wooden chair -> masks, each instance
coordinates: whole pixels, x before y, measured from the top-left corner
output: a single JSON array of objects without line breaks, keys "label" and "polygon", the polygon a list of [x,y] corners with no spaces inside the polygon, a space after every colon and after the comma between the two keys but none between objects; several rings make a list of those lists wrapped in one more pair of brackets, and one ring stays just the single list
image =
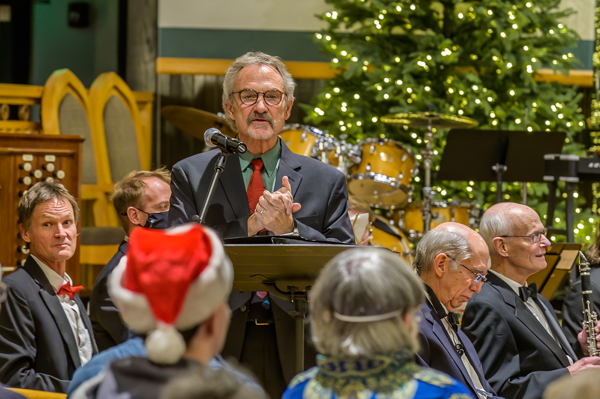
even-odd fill
[{"label": "wooden chair", "polygon": [[[43,133],[48,134],[78,135],[86,138],[83,144],[83,161],[81,199],[82,203],[81,220],[80,265],[105,265],[116,252],[125,232],[121,227],[114,208],[109,198],[113,190],[113,186],[106,147],[106,141],[102,131],[97,130],[88,92],[78,78],[69,69],[62,69],[54,72],[46,82],[41,101],[41,116]],[[95,272],[84,266],[81,270],[81,282],[90,289],[93,284]]]},{"label": "wooden chair", "polygon": [[[83,144],[82,187],[82,199],[83,203],[82,220],[82,226],[119,226],[117,216],[113,207],[109,200],[113,187],[109,166],[105,140],[102,134],[94,131],[90,101],[87,91],[78,78],[68,69],[54,71],[45,84],[41,102],[41,121],[44,134],[59,134],[84,136],[85,140]],[[86,210],[86,202],[91,203],[91,215]]]},{"label": "wooden chair", "polygon": [[150,137],[148,137],[148,130],[144,129],[136,99],[127,84],[114,72],[108,72],[100,75],[93,83],[90,89],[90,99],[92,114],[93,130],[103,133],[106,142],[110,171],[113,181],[117,181],[121,179],[128,173],[134,170],[150,170]]},{"label": "wooden chair", "polygon": [[8,389],[20,394],[29,399],[66,399],[68,395],[64,394],[56,393],[40,391],[26,389],[12,388],[8,388]]}]

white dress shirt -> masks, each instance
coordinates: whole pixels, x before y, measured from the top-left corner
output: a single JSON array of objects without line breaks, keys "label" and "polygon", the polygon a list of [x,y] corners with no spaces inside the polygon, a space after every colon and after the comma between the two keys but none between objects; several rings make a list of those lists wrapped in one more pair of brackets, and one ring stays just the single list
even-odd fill
[{"label": "white dress shirt", "polygon": [[[75,300],[70,299],[67,294],[57,296],[70,325],[78,347],[78,351],[81,362],[81,365],[85,365],[92,357],[93,353],[91,338],[89,332],[86,328],[82,319],[79,308]],[[68,282],[72,285],[72,280],[66,273],[64,278],[57,273],[33,255],[31,255],[40,267],[54,289],[56,294],[62,285]]]}]

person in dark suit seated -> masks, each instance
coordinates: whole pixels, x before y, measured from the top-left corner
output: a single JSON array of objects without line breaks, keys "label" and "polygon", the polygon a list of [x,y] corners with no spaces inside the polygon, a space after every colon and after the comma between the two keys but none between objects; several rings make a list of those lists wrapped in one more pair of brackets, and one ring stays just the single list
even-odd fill
[{"label": "person in dark suit seated", "polygon": [[414,357],[419,345],[417,337],[418,332],[416,311],[425,298],[421,283],[409,265],[396,254],[384,249],[368,248],[358,248],[345,251],[335,257],[325,266],[311,291],[310,305],[313,340],[321,355],[317,366],[294,377],[282,399],[345,398],[381,398],[430,399],[443,398],[462,399],[473,398],[464,386],[444,373],[415,364]]},{"label": "person in dark suit seated", "polygon": [[[25,397],[19,394],[6,389],[3,384],[0,384],[0,398],[7,399],[25,399]],[[7,294],[8,289],[5,283],[1,281],[2,271],[0,268],[0,306],[6,300]]]},{"label": "person in dark suit seated", "polygon": [[[205,224],[217,230],[223,238],[248,237],[259,235],[289,235],[317,241],[329,241],[335,243],[355,243],[348,215],[346,176],[335,168],[317,160],[292,153],[278,136],[290,115],[294,100],[294,81],[280,58],[257,52],[242,55],[228,68],[223,85],[223,105],[226,117],[248,150],[244,155],[229,155],[206,216]],[[229,303],[234,312],[229,336],[223,354],[236,357],[244,364],[248,365],[272,397],[279,397],[294,374],[295,354],[295,319],[287,312],[295,310],[293,304],[262,292],[257,294],[236,292],[232,294]],[[220,150],[213,150],[190,157],[175,164],[172,170],[172,193],[169,223],[173,225],[192,221],[200,212],[208,191]],[[314,361],[314,352],[306,354],[307,361]]]},{"label": "person in dark suit seated", "polygon": [[[577,278],[571,287],[565,298],[563,305],[563,321],[562,325],[565,335],[575,352],[579,357],[583,356],[581,345],[579,343],[582,338],[577,335],[582,334],[583,310],[581,278]],[[599,228],[595,241],[589,248],[586,253],[586,258],[590,265],[590,280],[592,288],[593,302],[591,305],[591,310],[596,312],[599,317],[600,315],[600,230]],[[600,343],[600,335],[595,339]],[[600,329],[595,332],[600,332]]]},{"label": "person in dark suit seated", "polygon": [[107,285],[108,277],[117,266],[127,250],[128,238],[133,230],[138,227],[161,229],[166,228],[171,196],[170,183],[170,172],[163,168],[152,171],[135,171],[131,172],[115,185],[115,189],[112,199],[113,203],[126,234],[125,240],[121,243],[117,252],[102,270],[95,281],[90,298],[90,316],[97,345],[101,352],[126,341],[132,335],[123,323],[118,311],[108,293]]},{"label": "person in dark suit seated", "polygon": [[[494,205],[485,212],[480,223],[480,232],[489,248],[491,260],[491,269],[480,293],[474,295],[467,305],[462,322],[462,329],[474,344],[482,362],[486,377],[498,394],[508,398],[540,399],[548,384],[564,375],[574,375],[586,369],[600,367],[600,358],[584,358],[579,360],[563,334],[551,304],[542,295],[538,295],[534,287],[527,284],[527,278],[548,266],[544,256],[551,243],[546,237],[546,231],[537,213],[528,206],[508,202]],[[581,342],[583,353],[587,353],[587,342]]]},{"label": "person in dark suit seated", "polygon": [[9,288],[7,301],[0,311],[0,382],[15,387],[54,392],[65,392],[75,369],[89,361],[97,351],[89,318],[83,305],[76,292],[84,287],[73,287],[71,278],[66,273],[66,262],[75,254],[77,239],[77,224],[79,212],[76,201],[61,184],[39,182],[32,186],[21,199],[18,206],[20,235],[28,244],[30,253],[24,265],[3,280]]},{"label": "person in dark suit seated", "polygon": [[479,292],[486,278],[489,256],[488,248],[481,236],[467,226],[458,223],[448,222],[439,225],[425,234],[417,245],[414,266],[425,285],[426,300],[417,313],[420,317],[419,326],[420,349],[417,354],[417,364],[430,367],[448,374],[468,387],[474,396],[480,399],[497,396],[486,379],[476,351],[469,339],[458,328],[458,317],[455,310],[469,300],[473,294]]}]

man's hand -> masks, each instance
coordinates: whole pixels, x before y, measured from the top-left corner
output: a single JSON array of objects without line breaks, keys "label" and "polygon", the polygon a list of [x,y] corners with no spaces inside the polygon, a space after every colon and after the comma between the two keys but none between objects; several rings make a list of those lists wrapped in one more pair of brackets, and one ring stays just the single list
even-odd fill
[{"label": "man's hand", "polygon": [[[582,325],[583,329],[582,330],[577,336],[578,341],[582,349],[584,355],[587,356],[589,355],[589,350],[587,341],[588,337],[587,331],[584,326],[583,328],[583,323]],[[596,344],[598,349],[600,349],[600,321],[598,321],[594,329],[594,330],[596,334]]]},{"label": "man's hand", "polygon": [[600,357],[586,357],[579,360],[567,368],[571,375],[573,376],[583,371],[590,369],[600,369]]},{"label": "man's hand", "polygon": [[292,190],[287,176],[282,177],[282,188],[276,192],[272,193],[265,191],[259,199],[255,212],[256,220],[266,229],[273,232],[276,236],[289,233],[294,229],[294,220],[292,214],[301,209],[301,204],[293,202]]}]

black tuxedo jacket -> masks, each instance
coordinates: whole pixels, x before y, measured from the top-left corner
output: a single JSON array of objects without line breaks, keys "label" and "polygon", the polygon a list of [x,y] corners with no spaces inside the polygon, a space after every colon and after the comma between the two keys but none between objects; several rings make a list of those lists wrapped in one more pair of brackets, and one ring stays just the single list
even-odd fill
[{"label": "black tuxedo jacket", "polygon": [[[281,188],[282,176],[288,176],[294,200],[302,205],[301,209],[293,214],[299,234],[306,239],[347,243],[354,243],[354,236],[348,215],[347,188],[344,174],[336,169],[317,160],[296,154],[290,151],[281,140],[281,155],[275,183],[275,191]],[[247,222],[250,212],[238,155],[228,155],[226,166],[219,179],[215,194],[207,212],[206,225],[216,229],[224,238],[247,237]],[[214,150],[190,157],[181,161],[174,166],[172,172],[172,188],[171,207],[169,213],[169,225],[191,222],[192,216],[199,214],[213,175],[213,168],[221,150]],[[285,378],[289,382],[296,373],[294,369],[295,359],[294,345],[295,339],[295,319],[287,313],[294,309],[293,304],[270,295],[274,317],[278,350]],[[233,310],[239,309],[243,312],[234,312],[231,322],[228,339],[223,353],[239,358],[243,345],[248,305],[251,296],[251,292],[233,292],[228,303]],[[306,357],[307,363],[314,359],[314,352],[309,350]]]},{"label": "black tuxedo jacket", "polygon": [[[77,344],[71,327],[58,298],[45,275],[34,259],[29,257],[23,267],[18,269],[3,280],[9,288],[7,300],[2,304],[0,311],[0,382],[13,387],[64,393],[76,368],[81,365]],[[75,299],[79,307],[81,318],[90,335],[94,354],[98,353],[94,339],[90,321],[84,306],[76,294]]]},{"label": "black tuxedo jacket", "polygon": [[[569,345],[564,349],[552,338],[511,287],[493,273],[489,273],[480,293],[474,295],[467,305],[462,322],[462,330],[471,339],[481,359],[486,377],[498,394],[508,398],[540,399],[548,384],[569,373],[566,367],[570,365],[565,350],[567,350],[574,361],[578,360]],[[539,295],[540,300],[550,311],[552,307],[546,299]]]},{"label": "black tuxedo jacket", "polygon": [[125,325],[120,317],[120,313],[114,304],[108,293],[108,277],[118,265],[122,257],[126,254],[128,243],[124,240],[120,245],[117,252],[105,266],[97,277],[92,290],[90,301],[90,317],[96,342],[100,351],[102,351],[122,343],[134,335]]},{"label": "black tuxedo jacket", "polygon": [[[563,305],[563,330],[567,339],[577,355],[580,357],[584,356],[582,349],[577,339],[577,335],[582,331],[583,313],[582,292],[581,281],[579,277],[574,283],[565,298]],[[594,307],[591,309],[596,311],[599,317],[600,303],[600,266],[595,264],[591,271],[590,277],[592,286],[593,298],[593,303]]]},{"label": "black tuxedo jacket", "polygon": [[[469,389],[476,398],[477,396],[475,387],[461,359],[455,350],[442,321],[427,299],[416,314],[420,316],[419,327],[419,337],[420,349],[417,355],[417,364],[444,372],[460,382]],[[495,393],[485,377],[482,366],[476,351],[471,342],[462,331],[458,330],[457,333],[466,353],[478,376],[484,389],[489,393]],[[496,396],[489,398],[499,398]]]}]

